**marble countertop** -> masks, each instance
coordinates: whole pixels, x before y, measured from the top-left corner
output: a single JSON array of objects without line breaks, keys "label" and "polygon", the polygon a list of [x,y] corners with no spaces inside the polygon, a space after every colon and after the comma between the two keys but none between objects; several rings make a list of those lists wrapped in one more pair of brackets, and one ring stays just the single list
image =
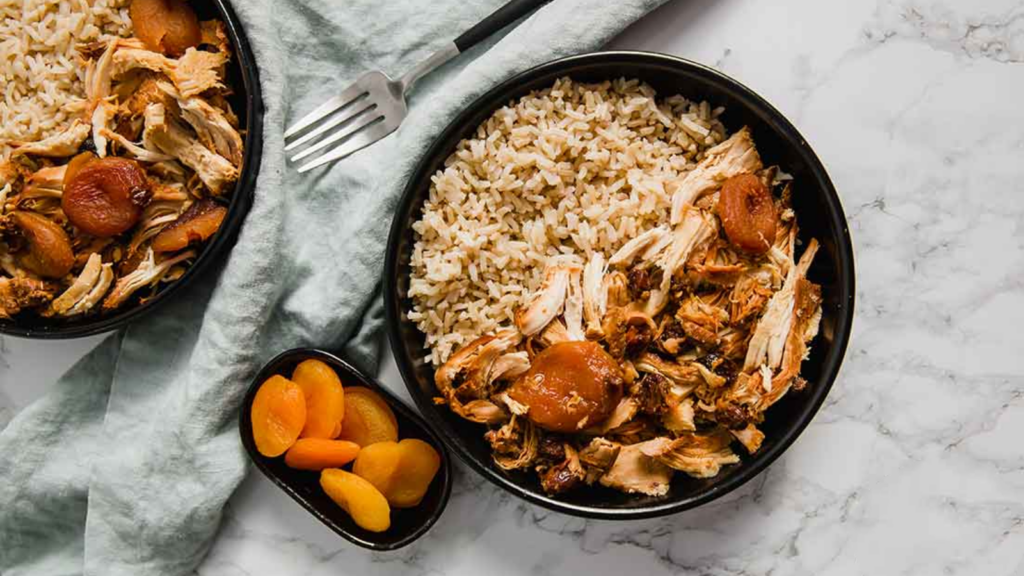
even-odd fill
[{"label": "marble countertop", "polygon": [[[675,0],[629,29],[611,47],[653,50],[687,57],[723,70],[761,93],[796,124],[827,165],[843,200],[856,246],[858,271],[857,320],[842,372],[820,414],[791,449],[762,475],[720,501],[668,518],[617,523],[571,518],[520,502],[461,465],[450,505],[438,525],[422,541],[394,554],[372,554],[342,541],[257,473],[252,473],[231,500],[218,538],[198,573],[203,575],[394,574],[768,574],[1024,574],[1024,337],[1024,105],[1024,3],[1019,0],[771,0]],[[56,377],[99,340],[42,343],[0,338],[0,427],[49,387]],[[405,394],[390,355],[382,372],[383,383]]]}]

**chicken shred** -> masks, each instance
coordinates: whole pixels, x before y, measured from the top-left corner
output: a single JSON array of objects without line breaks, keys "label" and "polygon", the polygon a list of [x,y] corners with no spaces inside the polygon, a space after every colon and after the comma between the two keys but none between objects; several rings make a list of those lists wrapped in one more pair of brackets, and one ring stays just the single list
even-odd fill
[{"label": "chicken shred", "polygon": [[155,260],[155,254],[150,247],[145,257],[136,270],[118,279],[114,287],[104,300],[103,305],[104,309],[113,309],[124,303],[129,297],[140,289],[160,281],[174,265],[195,257],[195,252],[190,250],[166,259],[158,263]]},{"label": "chicken shred", "polygon": [[739,174],[756,172],[761,169],[762,164],[749,129],[744,127],[723,142],[710,149],[696,167],[686,175],[673,195],[670,221],[674,226],[683,221],[686,208],[692,205],[700,195],[720,185],[729,178]]},{"label": "chicken shred", "polygon": [[545,278],[540,290],[536,292],[530,302],[516,313],[516,324],[520,332],[525,336],[531,336],[539,332],[561,313],[564,305],[571,275],[573,268],[565,265],[554,265],[545,270]]},{"label": "chicken shred", "polygon": [[600,477],[599,481],[601,485],[619,490],[628,493],[638,493],[654,496],[662,496],[668,493],[672,476],[672,469],[657,459],[647,455],[644,450],[650,450],[649,442],[621,446],[611,468]]},{"label": "chicken shred", "polygon": [[151,142],[159,150],[165,154],[175,157],[188,167],[193,169],[212,194],[217,195],[224,193],[229,185],[237,180],[239,174],[237,169],[227,160],[191,138],[185,129],[172,119],[166,116],[163,105],[153,103],[146,108],[145,119],[144,142]]},{"label": "chicken shred", "polygon": [[641,450],[645,455],[656,460],[666,466],[698,478],[709,478],[718,474],[722,466],[739,462],[739,458],[729,447],[732,440],[731,436],[723,430],[719,429],[709,434],[685,434],[674,440],[662,437],[643,443]]},{"label": "chicken shred", "polygon": [[31,143],[15,141],[8,142],[14,148],[13,155],[31,155],[49,157],[67,157],[76,153],[89,135],[91,131],[90,125],[76,118],[71,125],[65,130],[52,136]]}]

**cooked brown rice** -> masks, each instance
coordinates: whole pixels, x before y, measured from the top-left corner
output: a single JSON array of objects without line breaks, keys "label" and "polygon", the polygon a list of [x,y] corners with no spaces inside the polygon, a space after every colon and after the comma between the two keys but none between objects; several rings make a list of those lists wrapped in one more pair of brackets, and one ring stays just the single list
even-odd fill
[{"label": "cooked brown rice", "polygon": [[83,81],[84,70],[76,51],[76,44],[120,36],[131,36],[131,24],[127,8],[131,0],[0,0],[0,82],[3,92],[0,102],[0,161],[9,155],[8,140],[37,140],[62,130],[80,113],[84,104]]},{"label": "cooked brown rice", "polygon": [[453,351],[481,335],[511,323],[515,309],[540,283],[543,269],[551,257],[584,263],[584,258],[596,251],[609,255],[637,234],[668,221],[672,195],[682,175],[693,169],[708,148],[724,140],[726,131],[718,120],[721,110],[677,96],[657,100],[654,89],[633,79],[582,85],[565,77],[546,90],[534,92],[495,112],[470,139],[463,140],[434,176],[421,218],[413,225],[417,239],[413,252],[410,294],[414,304],[409,316],[425,334],[429,361],[440,366]]}]

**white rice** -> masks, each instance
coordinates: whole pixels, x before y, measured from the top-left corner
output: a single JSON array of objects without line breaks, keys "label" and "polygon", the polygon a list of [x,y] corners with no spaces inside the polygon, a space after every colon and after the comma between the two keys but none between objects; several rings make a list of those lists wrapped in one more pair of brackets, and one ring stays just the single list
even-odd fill
[{"label": "white rice", "polygon": [[426,336],[427,360],[439,365],[461,346],[512,321],[515,310],[540,283],[542,270],[552,257],[584,262],[592,252],[608,255],[637,234],[668,221],[671,196],[682,176],[693,168],[707,149],[725,139],[725,129],[717,119],[723,110],[677,96],[656,100],[654,89],[633,79],[584,85],[565,78],[546,90],[530,94],[494,113],[476,132],[474,137],[463,141],[435,175],[420,219],[413,226],[417,240],[413,251],[410,293],[414,305],[408,316]]},{"label": "white rice", "polygon": [[77,43],[108,39],[112,36],[131,36],[131,24],[127,7],[131,0],[0,0],[0,86],[3,92],[0,102],[0,160],[9,156],[8,140],[35,141],[62,130],[82,111],[84,103],[83,78],[85,69],[76,50]]}]

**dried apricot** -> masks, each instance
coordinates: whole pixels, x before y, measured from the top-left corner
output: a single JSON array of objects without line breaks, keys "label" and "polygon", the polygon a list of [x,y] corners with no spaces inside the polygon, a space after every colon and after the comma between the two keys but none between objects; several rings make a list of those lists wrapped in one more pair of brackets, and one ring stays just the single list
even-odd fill
[{"label": "dried apricot", "polygon": [[308,470],[318,470],[343,466],[356,458],[360,450],[359,446],[353,442],[318,438],[300,438],[295,443],[285,454],[285,463],[292,468]]},{"label": "dried apricot", "polygon": [[297,440],[306,420],[306,405],[302,389],[295,383],[280,375],[274,375],[265,381],[258,390],[253,401],[251,411],[252,430],[257,449],[262,455],[269,457],[277,457],[290,448]]},{"label": "dried apricot", "polygon": [[334,370],[324,362],[314,359],[307,359],[299,364],[293,371],[292,380],[302,388],[306,400],[307,412],[306,424],[300,437],[325,438],[334,438],[335,427],[344,419],[344,392],[341,381]]},{"label": "dried apricot", "polygon": [[13,222],[21,231],[27,242],[28,253],[21,258],[21,263],[32,272],[47,278],[61,278],[70,272],[75,262],[75,258],[70,241],[63,228],[44,216],[33,212],[23,211],[14,211],[10,216]]},{"label": "dried apricot", "polygon": [[142,211],[151,199],[150,185],[145,173],[136,161],[118,157],[108,157],[85,161],[84,165],[76,166],[72,178],[67,180],[61,200],[61,207],[71,223],[86,233],[100,237],[108,237],[120,234],[132,228],[142,216]]},{"label": "dried apricot", "polygon": [[172,223],[155,237],[151,247],[157,252],[172,252],[184,249],[191,243],[204,241],[211,237],[219,228],[227,214],[227,208],[213,200],[206,198],[194,203]]},{"label": "dried apricot", "polygon": [[321,486],[330,498],[349,514],[357,525],[366,530],[373,532],[384,532],[390,527],[390,508],[386,499],[370,482],[354,474],[335,468],[328,468],[321,472],[320,482]]},{"label": "dried apricot", "polygon": [[391,441],[397,441],[398,437],[397,419],[384,399],[370,389],[363,387],[345,387],[344,412],[339,439],[352,441],[364,447],[378,442]]},{"label": "dried apricot", "polygon": [[135,29],[135,34],[150,49],[175,57],[181,56],[190,47],[197,47],[201,40],[201,30],[197,15],[184,0],[133,0],[129,8],[129,15]]},{"label": "dried apricot", "polygon": [[352,472],[365,479],[375,486],[386,497],[395,478],[399,472],[402,456],[402,451],[398,442],[392,441],[384,441],[371,444],[363,447],[353,464]]},{"label": "dried apricot", "polygon": [[369,481],[383,493],[391,506],[398,508],[412,507],[419,504],[440,467],[440,456],[431,445],[421,440],[409,438],[398,442],[382,442],[370,445],[362,449],[353,466],[353,472]]},{"label": "dried apricot", "polygon": [[776,234],[776,210],[771,193],[763,181],[754,174],[741,174],[728,179],[723,185],[719,200],[719,213],[725,232],[731,243],[743,250],[762,255],[770,249]]},{"label": "dried apricot", "polygon": [[399,469],[400,473],[395,479],[387,495],[390,504],[398,508],[412,507],[418,505],[426,493],[440,467],[440,455],[431,445],[419,439],[410,438],[402,440],[399,444],[402,450],[402,457]]}]

